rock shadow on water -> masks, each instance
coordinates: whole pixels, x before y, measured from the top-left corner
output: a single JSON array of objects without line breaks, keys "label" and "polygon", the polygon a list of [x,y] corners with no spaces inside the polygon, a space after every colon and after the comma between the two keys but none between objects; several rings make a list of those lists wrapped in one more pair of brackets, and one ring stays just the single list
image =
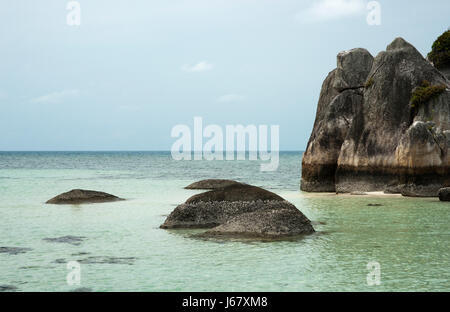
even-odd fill
[{"label": "rock shadow on water", "polygon": [[79,236],[73,236],[69,235],[67,236],[52,238],[44,238],[43,240],[48,242],[61,243],[65,243],[70,244],[75,246],[79,246],[86,238],[87,237]]},{"label": "rock shadow on water", "polygon": [[[124,257],[102,256],[91,256],[89,257],[75,260],[81,264],[116,264],[129,265],[133,265],[134,263],[137,259],[136,257]],[[71,259],[69,260],[62,258],[61,258],[54,260],[53,263],[60,264],[65,264],[69,262],[69,261],[73,261],[75,259]]]},{"label": "rock shadow on water", "polygon": [[12,247],[11,247],[0,247],[0,253],[3,253],[11,255],[15,255],[25,253],[32,250],[31,248]]},{"label": "rock shadow on water", "polygon": [[296,242],[300,242],[305,240],[310,239],[322,234],[321,232],[316,232],[312,234],[302,234],[291,236],[273,236],[269,235],[265,236],[258,235],[251,233],[247,234],[237,233],[218,233],[212,234],[207,231],[202,233],[192,234],[188,238],[199,240],[218,243],[220,244],[233,243],[237,242],[252,245],[263,243],[277,243]]},{"label": "rock shadow on water", "polygon": [[94,290],[91,288],[85,287],[81,287],[79,288],[75,288],[77,289],[70,290],[70,292],[91,292]]},{"label": "rock shadow on water", "polygon": [[18,288],[16,286],[12,285],[0,285],[0,292],[14,292],[18,291]]},{"label": "rock shadow on water", "polygon": [[82,256],[90,254],[89,252],[77,252],[79,253],[74,253],[70,255],[72,256]]}]

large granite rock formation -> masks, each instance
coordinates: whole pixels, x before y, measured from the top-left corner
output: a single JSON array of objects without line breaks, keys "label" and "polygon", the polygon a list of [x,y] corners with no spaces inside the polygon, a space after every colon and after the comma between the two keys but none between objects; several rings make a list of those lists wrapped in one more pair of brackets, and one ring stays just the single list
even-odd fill
[{"label": "large granite rock formation", "polygon": [[373,60],[367,51],[360,49],[352,50],[338,54],[338,67],[330,73],[323,84],[313,131],[306,151],[303,156],[301,189],[310,192],[343,192],[396,190],[408,196],[437,196],[438,189],[450,183],[450,82],[410,44],[401,38],[397,38]]},{"label": "large granite rock formation", "polygon": [[[245,184],[234,184],[223,188],[195,195],[190,198],[184,203],[176,207],[160,227],[164,229],[215,228],[205,236],[227,235],[231,234],[235,236],[276,237],[292,236],[302,234],[313,233],[314,230],[310,222],[296,207],[279,196],[261,188]],[[293,217],[290,221],[288,216]]]},{"label": "large granite rock formation", "polygon": [[75,189],[68,192],[63,193],[51,199],[46,202],[48,204],[75,204],[96,203],[100,203],[117,201],[124,200],[118,197],[107,193],[95,191],[87,190]]}]

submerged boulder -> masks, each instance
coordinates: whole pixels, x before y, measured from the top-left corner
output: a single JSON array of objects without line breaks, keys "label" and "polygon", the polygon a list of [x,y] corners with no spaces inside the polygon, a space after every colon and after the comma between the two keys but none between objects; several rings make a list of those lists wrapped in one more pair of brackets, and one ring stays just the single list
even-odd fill
[{"label": "submerged boulder", "polygon": [[[270,235],[278,235],[282,236],[291,235],[296,235],[299,233],[311,233],[314,231],[309,221],[296,207],[279,196],[273,193],[258,187],[245,184],[235,184],[224,188],[195,195],[188,199],[185,203],[178,206],[174,210],[160,227],[164,229],[215,228],[233,221],[232,226],[224,229],[234,229],[239,226],[244,226],[244,224],[253,222],[256,226],[248,228],[247,232],[236,230],[234,234],[240,233],[246,236],[250,233],[257,236],[264,235],[260,233],[270,232]],[[297,223],[286,223],[283,228],[282,221],[288,219],[278,218],[276,213],[262,212],[265,211],[277,211],[280,210],[290,210],[281,215],[289,214],[297,218]],[[301,214],[303,222],[298,222]],[[222,231],[223,227],[217,230]]]},{"label": "submerged boulder", "polygon": [[440,189],[438,195],[440,200],[443,201],[450,201],[450,187],[448,187]]},{"label": "submerged boulder", "polygon": [[[404,194],[406,196],[437,196],[437,192],[442,186],[450,183],[450,122],[450,82],[408,42],[401,38],[397,38],[382,52],[378,54],[367,71],[367,67],[360,64],[370,64],[370,57],[361,52],[344,52],[356,54],[351,57],[360,61],[349,62],[346,66],[339,65],[326,79],[320,96],[314,128],[302,161],[302,174],[301,189],[310,192],[319,192],[324,191],[342,193],[384,191]],[[343,75],[352,83],[345,88],[341,87],[338,71],[355,73]],[[358,82],[366,76],[363,88]]]},{"label": "submerged boulder", "polygon": [[116,201],[125,200],[115,196],[107,193],[89,190],[75,189],[68,192],[63,193],[51,199],[46,202],[48,204],[74,204],[95,203],[112,202]]},{"label": "submerged boulder", "polygon": [[233,185],[239,185],[243,183],[241,183],[236,181],[223,179],[205,179],[207,180],[203,180],[196,182],[195,182],[185,187],[185,189],[202,190],[212,190],[222,188]]}]

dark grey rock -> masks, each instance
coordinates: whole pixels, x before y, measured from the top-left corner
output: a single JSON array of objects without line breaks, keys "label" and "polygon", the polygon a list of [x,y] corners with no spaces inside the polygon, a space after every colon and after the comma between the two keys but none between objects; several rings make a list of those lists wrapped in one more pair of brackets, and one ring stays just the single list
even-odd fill
[{"label": "dark grey rock", "polygon": [[335,174],[342,145],[347,136],[354,119],[359,113],[363,105],[363,92],[365,83],[373,62],[373,58],[368,51],[360,48],[343,52],[338,55],[338,67],[330,73],[323,83],[318,105],[314,127],[305,152],[302,159],[302,171],[301,190],[309,192],[335,192]]},{"label": "dark grey rock", "polygon": [[249,201],[262,200],[262,201],[269,200],[273,200],[284,201],[284,199],[274,193],[258,187],[250,185],[244,184],[234,184],[221,189],[206,192],[195,195],[186,200],[185,204],[194,204],[200,202],[220,202],[224,201],[229,202]]},{"label": "dark grey rock", "polygon": [[332,86],[339,92],[349,89],[355,89],[364,87],[369,73],[372,67],[374,59],[372,55],[365,49],[358,48],[347,51],[340,52],[337,57],[337,66],[335,79]]},{"label": "dark grey rock", "polygon": [[448,187],[440,189],[438,195],[440,200],[443,201],[450,201],[450,187]]},{"label": "dark grey rock", "polygon": [[[235,229],[248,223],[254,223],[255,227],[249,227],[246,232],[239,230],[234,231],[233,235],[252,236],[258,237],[265,236],[290,236],[302,233],[306,234],[314,231],[310,221],[293,205],[274,193],[254,186],[243,184],[238,185],[233,185],[220,189],[207,192],[193,196],[184,203],[176,207],[174,211],[168,216],[161,228],[165,229],[188,228],[215,228],[233,221],[230,228]],[[292,222],[287,222],[288,219],[287,215],[293,217]],[[224,230],[226,233],[231,232],[231,230]],[[224,228],[219,228],[220,233]],[[279,214],[276,211],[284,211]],[[219,232],[207,232],[216,234]]]},{"label": "dark grey rock", "polygon": [[299,210],[294,207],[282,208],[277,207],[277,209],[264,209],[242,214],[200,235],[202,237],[229,237],[272,238],[281,238],[314,233],[314,230],[309,219],[304,216]]},{"label": "dark grey rock", "polygon": [[187,199],[185,203],[178,206],[175,209],[167,218],[161,228],[165,229],[174,228],[210,228],[223,223],[235,216],[246,212],[250,212],[259,209],[263,209],[266,202],[273,201],[280,203],[280,206],[284,205],[284,199],[273,193],[255,186],[243,184],[231,185],[222,189],[210,191],[195,195]]},{"label": "dark grey rock", "polygon": [[[450,82],[435,68],[410,44],[401,38],[397,38],[382,52],[377,55],[366,78],[363,89],[357,85],[349,89],[344,82],[361,80],[366,73],[361,64],[369,64],[370,57],[353,53],[360,61],[348,61],[345,66],[338,64],[338,68],[329,75],[323,84],[313,131],[306,151],[303,156],[301,190],[315,192],[325,191],[341,193],[381,191],[403,194],[407,196],[437,196],[437,192],[442,186],[450,184],[450,89],[418,107],[412,107],[410,101],[413,90],[426,80],[432,85],[445,85],[450,87]],[[398,185],[391,185],[394,179]],[[348,72],[353,73],[350,79]]]},{"label": "dark grey rock", "polygon": [[211,190],[223,188],[232,185],[241,185],[242,183],[236,181],[223,179],[205,179],[207,180],[203,180],[196,182],[195,182],[185,187],[185,189],[204,190]]},{"label": "dark grey rock", "polygon": [[253,201],[240,201],[228,202],[224,201],[218,202],[200,202],[192,204],[181,204],[172,212],[161,227],[164,229],[189,228],[211,228],[224,223],[231,219],[244,213],[252,212],[258,210],[263,210],[269,207],[285,208],[293,205],[285,201],[269,201],[255,200]]},{"label": "dark grey rock", "polygon": [[59,195],[51,199],[46,202],[48,204],[76,204],[95,203],[112,202],[116,201],[125,200],[115,196],[107,193],[89,190],[74,189],[68,192]]},{"label": "dark grey rock", "polygon": [[406,197],[438,197],[438,194],[439,190],[442,186],[438,184],[420,185],[413,184],[409,184],[404,186],[401,190],[401,194]]}]

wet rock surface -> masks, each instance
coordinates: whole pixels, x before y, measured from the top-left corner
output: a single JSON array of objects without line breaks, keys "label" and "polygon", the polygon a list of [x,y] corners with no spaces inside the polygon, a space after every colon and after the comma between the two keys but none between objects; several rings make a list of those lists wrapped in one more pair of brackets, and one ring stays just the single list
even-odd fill
[{"label": "wet rock surface", "polygon": [[258,187],[244,184],[232,185],[222,189],[205,192],[193,196],[186,200],[184,204],[178,205],[161,226],[162,229],[179,228],[210,228],[223,223],[235,216],[244,213],[264,208],[268,201],[275,201],[275,204],[283,205],[284,199],[273,193]]},{"label": "wet rock surface", "polygon": [[[298,235],[302,233],[307,234],[314,232],[311,222],[293,205],[277,195],[261,188],[245,184],[239,184],[195,195],[190,198],[183,204],[176,207],[160,227],[164,229],[191,229],[214,228],[204,236],[216,236],[220,233],[244,236],[265,237],[278,237]],[[241,229],[247,224],[253,224],[252,228],[248,226],[246,231]],[[290,223],[288,215],[293,218]]]},{"label": "wet rock surface", "polygon": [[443,188],[439,190],[438,194],[439,198],[441,201],[445,201],[449,202],[450,200],[450,187],[446,187],[448,188]]},{"label": "wet rock surface", "polygon": [[200,235],[202,237],[235,237],[264,238],[273,239],[315,233],[311,223],[299,210],[294,207],[287,207],[289,208],[264,209],[242,214]]},{"label": "wet rock surface", "polygon": [[195,182],[185,187],[185,189],[204,190],[211,190],[218,189],[226,187],[233,185],[241,185],[242,183],[236,181],[223,179],[205,179],[207,180],[203,180],[196,182]]},{"label": "wet rock surface", "polygon": [[124,200],[124,199],[118,197],[107,193],[89,190],[75,189],[68,192],[63,193],[51,199],[46,202],[48,204],[61,204],[59,205],[68,204],[80,204],[99,203],[119,201]]}]

